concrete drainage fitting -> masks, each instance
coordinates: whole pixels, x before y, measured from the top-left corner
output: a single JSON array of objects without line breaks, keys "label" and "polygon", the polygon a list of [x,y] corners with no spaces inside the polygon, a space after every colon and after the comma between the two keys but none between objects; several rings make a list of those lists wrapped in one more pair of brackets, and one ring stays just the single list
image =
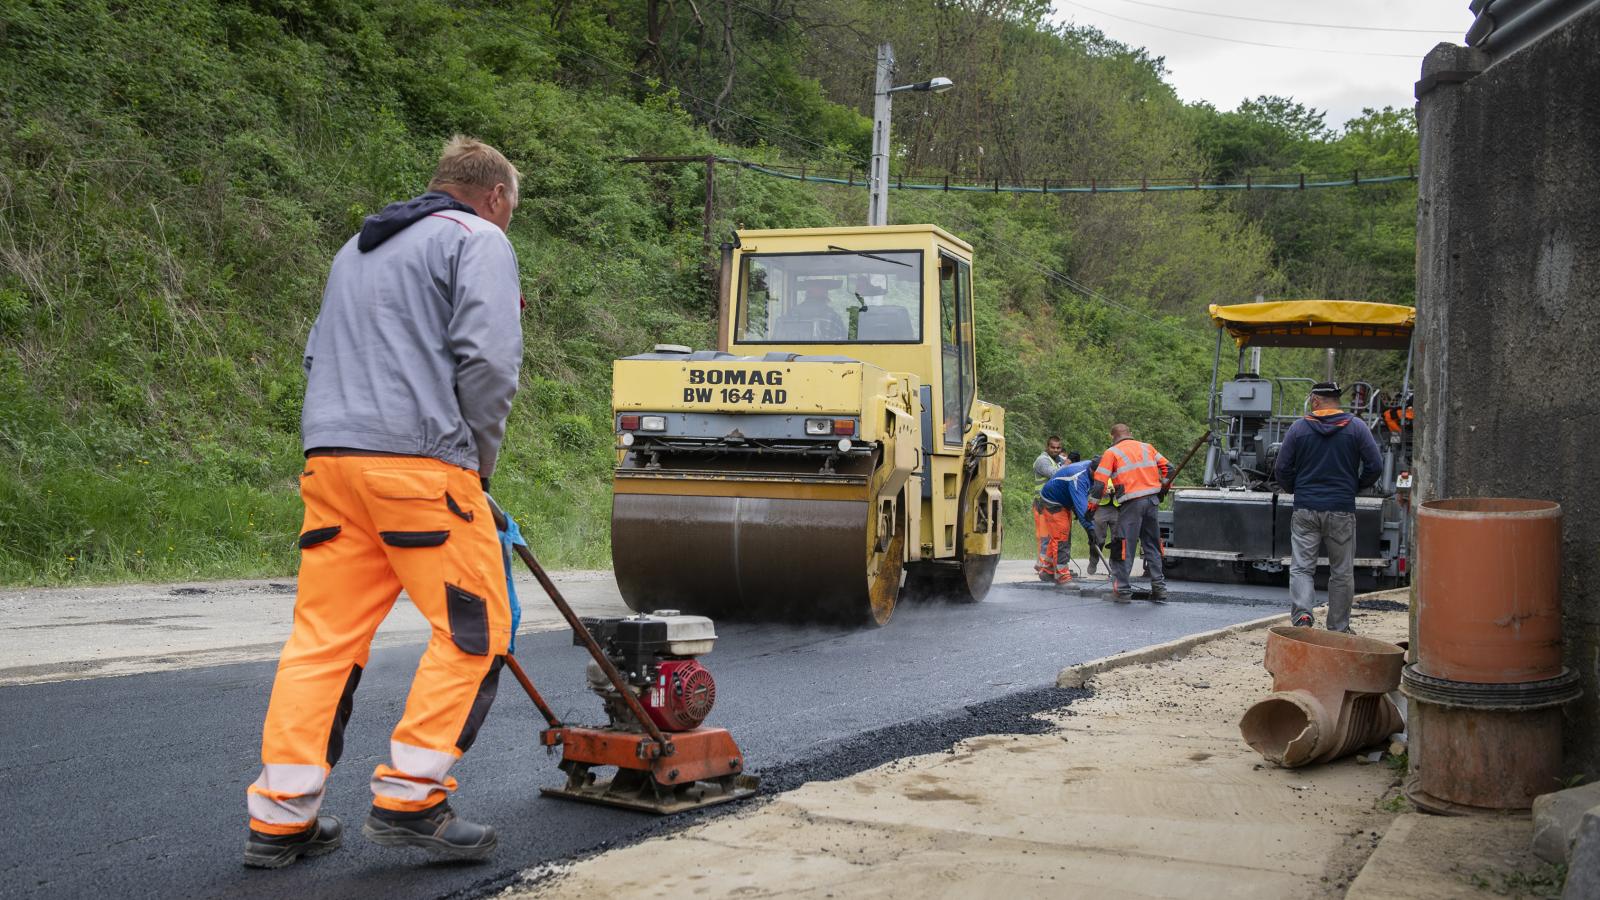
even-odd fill
[{"label": "concrete drainage fitting", "polygon": [[1404,729],[1400,713],[1386,694],[1398,687],[1405,651],[1394,644],[1363,637],[1308,628],[1277,626],[1268,631],[1264,665],[1274,678],[1274,692],[1251,707],[1240,721],[1240,731],[1248,744],[1270,762],[1290,768],[1328,761],[1382,742],[1390,735]]}]

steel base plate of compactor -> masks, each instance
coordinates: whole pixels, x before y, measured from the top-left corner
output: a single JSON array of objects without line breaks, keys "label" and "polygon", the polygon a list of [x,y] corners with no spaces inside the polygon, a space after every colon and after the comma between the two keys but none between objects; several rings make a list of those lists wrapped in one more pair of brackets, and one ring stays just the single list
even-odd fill
[{"label": "steel base plate of compactor", "polygon": [[878,519],[868,501],[866,478],[820,482],[787,482],[618,479],[613,502],[612,541],[615,576],[624,601],[637,612],[671,608],[715,618],[886,623],[893,610],[903,571],[904,535],[896,533],[880,540]]},{"label": "steel base plate of compactor", "polygon": [[[755,796],[760,780],[743,773],[743,756],[725,729],[704,727],[671,735],[672,754],[663,756],[658,745],[646,734],[608,729],[564,726],[543,732],[543,742],[548,746],[560,745],[564,755],[559,767],[569,775],[565,786],[540,789],[545,796],[661,814],[671,814]],[[617,766],[616,774],[610,779],[597,779],[595,767]]]}]

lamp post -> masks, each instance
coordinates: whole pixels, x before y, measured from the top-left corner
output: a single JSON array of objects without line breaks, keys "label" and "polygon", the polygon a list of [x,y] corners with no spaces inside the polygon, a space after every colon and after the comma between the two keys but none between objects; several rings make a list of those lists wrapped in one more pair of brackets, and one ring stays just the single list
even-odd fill
[{"label": "lamp post", "polygon": [[869,179],[869,225],[878,226],[887,225],[887,197],[888,163],[892,94],[909,91],[944,93],[955,86],[949,78],[939,77],[908,85],[891,86],[895,61],[892,48],[887,42],[878,47],[875,84],[873,146]]}]

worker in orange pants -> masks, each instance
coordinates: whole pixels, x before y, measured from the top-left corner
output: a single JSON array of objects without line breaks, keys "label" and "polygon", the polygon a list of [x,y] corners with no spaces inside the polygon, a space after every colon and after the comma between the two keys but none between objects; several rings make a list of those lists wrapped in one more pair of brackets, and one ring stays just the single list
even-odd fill
[{"label": "worker in orange pants", "polygon": [[368,658],[372,637],[403,589],[434,630],[419,666],[404,714],[390,741],[391,764],[378,766],[372,780],[375,808],[409,814],[438,805],[456,785],[446,772],[471,745],[495,695],[496,680],[510,636],[510,614],[498,537],[476,472],[428,458],[363,455],[311,455],[300,478],[306,511],[294,629],[282,653],[263,732],[263,773],[247,794],[252,829],[269,835],[296,832],[315,819],[327,774],[339,757],[355,691]]},{"label": "worker in orange pants", "polygon": [[1042,497],[1036,496],[1033,505],[1035,528],[1038,541],[1038,553],[1035,568],[1041,581],[1058,584],[1069,582],[1072,578],[1069,565],[1071,556],[1070,543],[1073,518],[1071,510],[1065,506],[1049,502]]},{"label": "worker in orange pants", "polygon": [[448,771],[473,742],[492,704],[511,637],[512,616],[501,546],[487,493],[519,378],[522,348],[517,260],[505,232],[516,204],[518,172],[501,153],[478,141],[457,135],[446,145],[428,192],[370,216],[334,259],[304,355],[303,445],[301,559],[292,632],[282,652],[263,729],[261,774],[247,790],[248,829],[243,862],[251,867],[276,868],[339,848],[344,831],[337,817],[319,813],[327,777],[343,751],[344,731],[375,632],[403,589],[433,628],[400,720],[390,739],[388,763],[377,766],[370,782],[374,800],[361,832],[373,843],[419,848],[450,859],[484,859],[497,845],[494,828],[459,818],[447,799],[457,784]]}]

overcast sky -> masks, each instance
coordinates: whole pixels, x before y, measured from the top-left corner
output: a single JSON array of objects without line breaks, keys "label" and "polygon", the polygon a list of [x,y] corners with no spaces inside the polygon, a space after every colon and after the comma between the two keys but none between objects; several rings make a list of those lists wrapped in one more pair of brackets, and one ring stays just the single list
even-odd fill
[{"label": "overcast sky", "polygon": [[[1411,106],[1422,57],[1441,40],[1460,44],[1472,20],[1467,0],[1271,0],[1053,0],[1057,22],[1095,26],[1109,37],[1165,58],[1170,80],[1184,101],[1206,100],[1222,110],[1235,109],[1241,100],[1265,94],[1286,95],[1326,112],[1328,125],[1338,128],[1366,107]],[[1311,24],[1279,24],[1222,17],[1232,16]],[[1441,30],[1422,33],[1367,30],[1372,28]],[[1362,30],[1310,26],[1315,25],[1361,26]]]}]

